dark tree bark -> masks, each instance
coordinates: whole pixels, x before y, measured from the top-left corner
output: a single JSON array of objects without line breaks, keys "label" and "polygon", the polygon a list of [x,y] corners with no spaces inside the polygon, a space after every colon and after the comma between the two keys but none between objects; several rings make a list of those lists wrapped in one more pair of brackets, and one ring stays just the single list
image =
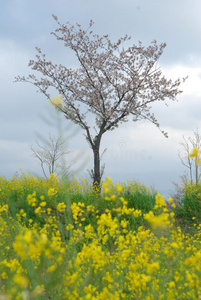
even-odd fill
[{"label": "dark tree bark", "polygon": [[101,139],[98,137],[96,137],[96,140],[93,147],[94,163],[94,170],[93,175],[94,173],[93,183],[94,187],[96,185],[100,185],[101,179],[101,174],[100,169],[101,171],[100,162],[100,143]]}]

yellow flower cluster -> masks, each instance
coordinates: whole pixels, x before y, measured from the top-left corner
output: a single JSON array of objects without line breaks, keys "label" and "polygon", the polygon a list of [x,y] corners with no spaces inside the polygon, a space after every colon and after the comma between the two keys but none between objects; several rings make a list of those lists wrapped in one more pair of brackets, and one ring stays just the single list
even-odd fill
[{"label": "yellow flower cluster", "polygon": [[162,198],[160,194],[161,193],[157,194],[155,198],[156,202],[156,206],[155,204],[154,209],[163,208],[161,207],[166,207],[165,198],[163,195]]},{"label": "yellow flower cluster", "polygon": [[19,257],[23,260],[30,258],[30,259],[34,260],[38,259],[41,255],[42,252],[46,247],[48,239],[46,234],[44,234],[38,235],[37,231],[31,230],[32,229],[27,229],[19,235],[16,236],[16,239],[13,246],[15,251]]},{"label": "yellow flower cluster", "polygon": [[57,194],[57,190],[56,192],[55,188],[50,188],[48,191],[48,196],[51,197],[52,197]]},{"label": "yellow flower cluster", "polygon": [[33,192],[33,194],[29,194],[27,197],[27,201],[29,204],[30,205],[33,207],[35,207],[37,205],[36,192]]},{"label": "yellow flower cluster", "polygon": [[9,207],[7,206],[9,205],[4,205],[0,206],[0,213],[4,212],[8,212]]},{"label": "yellow flower cluster", "polygon": [[154,214],[151,210],[150,212],[144,215],[144,219],[148,221],[151,225],[153,229],[163,229],[167,228],[167,227],[170,223],[169,219],[168,218],[168,214],[166,213],[161,213],[160,215],[156,216]]},{"label": "yellow flower cluster", "polygon": [[58,203],[57,208],[58,211],[60,212],[64,212],[66,207],[66,203],[65,205],[64,202],[60,202],[62,203]]},{"label": "yellow flower cluster", "polygon": [[78,222],[78,219],[82,217],[82,215],[84,212],[85,204],[80,202],[77,204],[78,203],[73,203],[71,206],[72,213],[73,215],[73,219],[75,220],[75,224],[79,223]]}]

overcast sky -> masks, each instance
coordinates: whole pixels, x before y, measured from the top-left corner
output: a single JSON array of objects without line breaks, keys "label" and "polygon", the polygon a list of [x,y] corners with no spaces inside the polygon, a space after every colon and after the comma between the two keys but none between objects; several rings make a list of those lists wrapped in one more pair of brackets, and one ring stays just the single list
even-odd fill
[{"label": "overcast sky", "polygon": [[[0,5],[0,89],[1,93],[0,128],[0,160],[1,174],[10,177],[21,168],[26,173],[42,175],[40,164],[32,155],[29,145],[35,145],[38,134],[43,137],[54,136],[58,135],[58,127],[53,110],[44,95],[37,93],[35,87],[27,83],[13,83],[15,76],[32,74],[32,70],[28,66],[29,60],[34,58],[36,53],[35,46],[40,47],[50,60],[54,62],[68,65],[74,62],[72,57],[66,52],[66,48],[49,33],[58,27],[51,14],[57,15],[61,23],[69,22],[73,24],[79,23],[86,29],[91,18],[95,22],[92,30],[100,35],[108,34],[113,41],[126,34],[132,37],[130,44],[136,44],[139,40],[145,45],[149,45],[153,39],[159,43],[166,42],[167,46],[159,62],[162,70],[167,77],[174,79],[181,77],[190,76],[182,86],[183,93],[178,96],[178,102],[170,102],[169,107],[159,104],[153,106],[154,111],[162,130],[167,131],[170,138],[165,138],[155,126],[149,122],[125,123],[114,131],[108,132],[103,136],[101,147],[102,151],[107,148],[102,160],[106,165],[104,176],[110,176],[115,180],[125,181],[134,179],[138,179],[149,186],[153,186],[161,192],[167,194],[169,189],[173,190],[172,181],[180,183],[180,177],[186,170],[177,157],[178,151],[182,151],[181,143],[183,135],[188,138],[198,128],[201,133],[201,20],[200,16],[201,8],[201,0],[93,0],[37,0],[33,1],[21,0],[1,0]],[[76,168],[86,161],[85,165],[80,168],[80,176],[88,176],[87,170],[93,167],[92,151],[85,139],[82,130],[75,131],[77,127],[71,126],[65,129],[66,121],[61,117],[64,136],[68,136],[68,148],[76,154],[81,153]],[[43,118],[53,121],[54,126],[50,125]]]}]

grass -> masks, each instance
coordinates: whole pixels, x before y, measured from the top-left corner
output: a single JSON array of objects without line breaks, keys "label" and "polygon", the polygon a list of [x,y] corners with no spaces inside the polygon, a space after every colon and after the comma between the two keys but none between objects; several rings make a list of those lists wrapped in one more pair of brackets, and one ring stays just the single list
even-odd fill
[{"label": "grass", "polygon": [[4,176],[0,177],[0,276],[0,299],[140,299],[201,299],[201,223],[199,209],[200,186],[193,186],[188,183],[181,187],[182,191],[178,207],[171,200],[166,199],[151,188],[147,188],[144,184],[133,180],[126,183],[113,183],[109,177],[103,182],[101,195],[93,191],[91,185],[85,180],[60,181],[57,176],[52,175],[47,179],[21,174],[7,180]]}]

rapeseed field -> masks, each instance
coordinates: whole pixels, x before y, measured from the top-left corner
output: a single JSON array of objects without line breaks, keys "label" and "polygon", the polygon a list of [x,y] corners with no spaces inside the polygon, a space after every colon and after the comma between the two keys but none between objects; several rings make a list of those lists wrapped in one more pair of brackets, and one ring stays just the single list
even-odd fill
[{"label": "rapeseed field", "polygon": [[[102,184],[101,192],[95,191],[86,179],[78,180],[74,178],[70,180],[62,180],[53,174],[47,179],[40,177],[34,177],[23,174],[15,175],[10,179],[0,178],[0,299],[4,300],[19,299],[78,299],[84,300],[119,299],[170,299],[201,299],[201,227],[198,216],[190,216],[193,231],[184,230],[178,223],[176,219],[177,208],[172,198],[166,199],[161,195],[137,181],[129,181],[125,183],[114,183],[108,176]],[[195,195],[188,185],[187,190],[184,194],[184,200],[187,192],[199,198],[199,188]],[[185,208],[185,202],[179,206],[180,211]]]}]

